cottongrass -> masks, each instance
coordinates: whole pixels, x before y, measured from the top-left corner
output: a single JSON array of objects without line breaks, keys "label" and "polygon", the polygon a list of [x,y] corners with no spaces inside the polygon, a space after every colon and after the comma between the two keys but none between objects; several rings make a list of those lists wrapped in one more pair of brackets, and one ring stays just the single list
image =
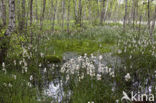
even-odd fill
[{"label": "cottongrass", "polygon": [[97,80],[101,80],[102,79],[102,75],[107,75],[105,74],[109,75],[109,76],[114,78],[115,76],[114,69],[110,67],[109,67],[101,61],[103,61],[103,56],[101,55],[97,57],[98,56],[94,56],[92,53],[90,57],[85,54],[84,56],[80,56],[78,57],[72,58],[68,61],[62,65],[60,72],[63,73],[68,74],[69,77],[69,75],[73,75],[77,74],[78,75],[80,80],[84,78],[85,75],[89,75],[89,76],[97,78]]}]

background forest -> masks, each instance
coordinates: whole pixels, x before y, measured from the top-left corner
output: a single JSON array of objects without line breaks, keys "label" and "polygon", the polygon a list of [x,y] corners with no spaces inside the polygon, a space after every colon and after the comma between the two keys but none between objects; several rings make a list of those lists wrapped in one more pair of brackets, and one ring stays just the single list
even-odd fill
[{"label": "background forest", "polygon": [[[156,78],[156,32],[155,28],[156,14],[156,0],[0,0],[0,103],[130,103],[126,100],[120,101],[125,91],[128,95],[132,92],[140,94],[148,94],[152,93],[155,94]],[[146,103],[142,101],[139,99],[140,103]],[[138,103],[137,100],[131,102]]]}]

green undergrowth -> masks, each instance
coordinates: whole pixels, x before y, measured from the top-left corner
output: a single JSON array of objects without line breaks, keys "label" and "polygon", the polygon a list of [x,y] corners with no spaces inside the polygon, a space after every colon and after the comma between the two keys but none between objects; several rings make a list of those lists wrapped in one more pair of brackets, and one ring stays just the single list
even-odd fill
[{"label": "green undergrowth", "polygon": [[86,77],[76,85],[74,85],[72,86],[73,90],[73,94],[71,99],[71,103],[86,103],[90,102],[93,103],[91,102],[98,103],[115,103],[115,101],[119,95],[117,95],[113,92],[110,84],[111,80],[109,79],[108,78],[103,81],[99,81],[95,79],[97,78],[92,78],[88,76]]},{"label": "green undergrowth", "polygon": [[36,100],[37,95],[36,94],[36,90],[29,81],[24,75],[14,71],[15,72],[7,72],[5,75],[3,71],[0,71],[0,99],[1,103],[39,103]]},{"label": "green undergrowth", "polygon": [[60,33],[55,33],[52,35],[45,35],[46,37],[46,39],[42,40],[41,43],[41,50],[44,54],[51,55],[55,55],[59,57],[60,57],[66,52],[74,52],[78,54],[82,55],[85,53],[89,54],[94,53],[105,53],[112,52],[110,51],[116,47],[114,46],[116,43],[120,34],[120,29],[116,28],[111,28],[110,26],[106,26],[104,27],[98,27],[86,29],[85,31],[78,32],[74,32],[70,34],[69,33],[65,33],[59,32]]},{"label": "green undergrowth", "polygon": [[101,44],[95,41],[89,40],[72,40],[74,39],[70,40],[53,40],[55,39],[51,40],[51,41],[47,43],[46,47],[50,47],[46,50],[46,54],[50,54],[52,53],[58,56],[60,56],[65,52],[75,52],[79,54],[83,54],[85,53],[89,54],[97,52],[102,53],[110,52],[111,50],[111,46],[112,48],[113,44],[107,44],[103,43]]}]

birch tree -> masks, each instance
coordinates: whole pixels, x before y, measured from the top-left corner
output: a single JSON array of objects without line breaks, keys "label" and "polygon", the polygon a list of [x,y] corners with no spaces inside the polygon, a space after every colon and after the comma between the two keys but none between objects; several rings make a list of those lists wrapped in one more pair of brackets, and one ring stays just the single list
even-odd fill
[{"label": "birch tree", "polygon": [[78,22],[81,28],[82,24],[82,0],[79,0],[79,10],[78,15],[79,13],[78,18]]},{"label": "birch tree", "polygon": [[151,23],[150,18],[150,0],[148,0],[147,11],[148,9],[148,28],[150,34],[150,21]]},{"label": "birch tree", "polygon": [[52,31],[54,31],[55,27],[55,21],[57,9],[58,1],[56,0],[55,4],[55,8],[53,5],[54,14],[53,12],[53,18],[52,27]]},{"label": "birch tree", "polygon": [[26,14],[25,2],[27,1],[23,0],[22,1],[22,7],[21,5],[22,11],[22,17],[20,21],[19,28],[20,26],[19,30],[20,28],[20,31],[24,31],[22,30],[25,29],[25,12]]},{"label": "birch tree", "polygon": [[33,0],[30,0],[30,26],[32,26],[32,21],[33,9]]},{"label": "birch tree", "polygon": [[65,0],[62,0],[62,30],[64,30],[64,20],[65,8]]},{"label": "birch tree", "polygon": [[70,29],[69,31],[70,21],[70,0],[68,0],[68,9],[67,22],[67,31],[69,34]]},{"label": "birch tree", "polygon": [[100,23],[103,24],[105,11],[105,1],[107,0],[103,0],[102,5],[101,14]]},{"label": "birch tree", "polygon": [[0,64],[2,64],[2,61],[3,63],[7,54],[7,50],[9,42],[9,38],[7,38],[11,35],[15,28],[15,0],[9,0],[9,24],[7,29],[5,33],[4,34],[5,37],[1,38],[0,39],[2,40],[2,44],[0,48]]},{"label": "birch tree", "polygon": [[15,27],[15,0],[9,0],[9,24],[7,29],[5,33],[5,37],[6,36],[12,35],[10,34],[14,31]]},{"label": "birch tree", "polygon": [[155,7],[155,12],[153,18],[152,25],[150,31],[150,37],[152,41],[153,39],[153,32],[155,27],[156,15],[156,5]]},{"label": "birch tree", "polygon": [[41,27],[40,28],[42,31],[44,17],[45,15],[46,4],[46,0],[43,0],[43,6],[41,18],[40,23],[41,23],[40,25]]},{"label": "birch tree", "polygon": [[3,26],[7,25],[6,24],[6,7],[5,0],[1,0],[2,8],[2,16]]},{"label": "birch tree", "polygon": [[126,27],[127,15],[127,0],[125,0],[125,12],[123,24],[123,29],[125,32]]}]

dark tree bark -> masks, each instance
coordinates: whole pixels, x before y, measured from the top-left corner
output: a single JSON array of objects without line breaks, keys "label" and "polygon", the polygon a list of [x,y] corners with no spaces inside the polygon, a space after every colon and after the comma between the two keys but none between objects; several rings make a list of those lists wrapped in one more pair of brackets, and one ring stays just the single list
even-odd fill
[{"label": "dark tree bark", "polygon": [[103,24],[105,11],[105,1],[107,0],[103,0],[103,2],[101,12],[101,16],[100,20],[101,26]]},{"label": "dark tree bark", "polygon": [[5,33],[4,32],[4,37],[0,38],[2,42],[2,44],[0,48],[0,63],[1,65],[3,61],[4,63],[5,59],[5,58],[7,54],[7,50],[9,43],[9,36],[11,35],[15,28],[15,0],[9,0],[9,24],[7,29]]},{"label": "dark tree bark", "polygon": [[[54,0],[51,0],[51,21],[53,21],[54,15]],[[53,28],[52,26],[51,29]]]},{"label": "dark tree bark", "polygon": [[26,12],[24,11],[26,11],[25,4],[25,0],[22,0],[22,7],[21,5],[22,11],[22,16],[20,21],[19,26],[20,31],[23,31],[25,28],[25,16]]},{"label": "dark tree bark", "polygon": [[132,13],[133,17],[133,28],[134,30],[135,22],[135,13],[136,15],[135,8],[135,1],[137,0],[133,0],[133,4],[132,8],[133,6],[132,10],[133,14]]},{"label": "dark tree bark", "polygon": [[156,5],[155,7],[155,13],[154,14],[152,23],[150,31],[150,37],[152,41],[153,39],[153,32],[155,27],[156,15]]},{"label": "dark tree bark", "polygon": [[79,0],[79,11],[78,22],[81,28],[82,24],[82,0]]},{"label": "dark tree bark", "polygon": [[[33,18],[32,19],[33,13],[33,0],[30,0],[30,26],[32,26],[32,22]],[[33,38],[32,29],[30,27],[30,32],[31,42],[32,44]]]},{"label": "dark tree bark", "polygon": [[148,10],[148,29],[150,33],[150,0],[148,0],[148,6],[147,4],[148,8],[147,6]]},{"label": "dark tree bark", "polygon": [[62,0],[62,30],[64,30],[64,20],[65,8],[65,0]]},{"label": "dark tree bark", "polygon": [[2,8],[2,16],[3,26],[6,26],[6,6],[4,1],[6,0],[1,0]]},{"label": "dark tree bark", "polygon": [[54,31],[55,27],[55,20],[56,16],[57,6],[58,5],[56,0],[55,7],[53,5],[54,10],[53,19],[52,27],[52,31]]},{"label": "dark tree bark", "polygon": [[9,0],[9,23],[8,28],[5,33],[5,37],[6,36],[12,35],[10,34],[14,31],[15,27],[15,0]]},{"label": "dark tree bark", "polygon": [[140,16],[139,21],[139,34],[140,36],[141,28],[142,16]]},{"label": "dark tree bark", "polygon": [[77,4],[77,0],[73,0],[74,4],[75,4],[74,9],[75,22],[75,24],[78,24],[78,15]]},{"label": "dark tree bark", "polygon": [[68,0],[68,10],[67,23],[67,31],[69,34],[70,28],[69,29],[70,24],[70,0]]},{"label": "dark tree bark", "polygon": [[38,11],[37,0],[35,0],[35,4],[36,14],[36,20],[38,20]]},{"label": "dark tree bark", "polygon": [[30,26],[32,26],[32,21],[33,9],[33,0],[30,0]]},{"label": "dark tree bark", "polygon": [[46,0],[43,0],[43,9],[41,18],[40,23],[41,23],[40,25],[41,27],[40,28],[42,31],[44,17],[45,13],[46,4]]},{"label": "dark tree bark", "polygon": [[[82,24],[82,1],[80,0],[79,1],[78,5],[77,4],[77,0],[74,1],[75,5],[74,11],[75,13],[75,24],[80,26],[81,28]],[[78,8],[77,10],[77,5],[78,7]]]},{"label": "dark tree bark", "polygon": [[127,0],[125,0],[125,12],[123,24],[123,31],[125,32],[126,27],[127,15]]}]

